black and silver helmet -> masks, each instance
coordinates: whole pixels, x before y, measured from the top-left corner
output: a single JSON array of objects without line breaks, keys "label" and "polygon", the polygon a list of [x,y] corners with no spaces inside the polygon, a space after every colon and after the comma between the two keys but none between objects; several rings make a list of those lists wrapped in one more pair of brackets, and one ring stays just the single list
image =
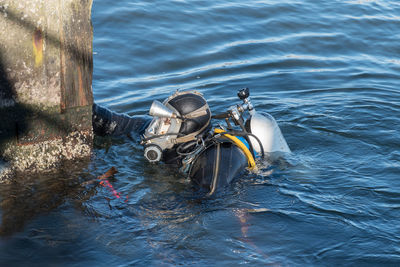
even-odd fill
[{"label": "black and silver helmet", "polygon": [[161,103],[155,100],[152,105],[149,112],[153,119],[146,130],[142,139],[142,143],[145,147],[144,155],[151,163],[162,160],[162,154],[165,150],[172,149],[175,145],[188,142],[196,139],[196,137],[208,128],[211,118],[211,111],[207,103],[202,94],[196,91],[177,91]]},{"label": "black and silver helmet", "polygon": [[174,108],[184,119],[178,132],[183,135],[191,135],[199,133],[207,127],[210,121],[211,117],[211,112],[206,101],[203,96],[199,93],[195,91],[191,91],[187,92],[183,92],[177,93],[168,98],[165,104],[167,107],[170,106]]}]

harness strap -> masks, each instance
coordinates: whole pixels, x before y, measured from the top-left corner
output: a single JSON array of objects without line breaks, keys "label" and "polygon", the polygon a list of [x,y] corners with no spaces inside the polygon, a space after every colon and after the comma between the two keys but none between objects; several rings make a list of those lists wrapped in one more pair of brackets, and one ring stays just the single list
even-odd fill
[{"label": "harness strap", "polygon": [[[210,117],[207,123],[200,129],[187,135],[171,140],[174,144],[178,144],[188,142],[194,140],[196,140],[196,136],[200,133],[207,128],[211,120],[211,115],[210,113]],[[203,116],[207,114],[207,110],[209,110],[209,106],[205,100],[205,105],[204,105],[197,109],[189,113],[184,115],[183,117],[187,119],[192,119],[198,117]],[[181,91],[177,90],[177,91],[166,99],[163,103],[165,104],[167,103],[172,99],[180,95],[191,94],[195,94],[200,96],[204,99],[203,95],[199,92],[195,90],[185,91]]]},{"label": "harness strap", "polygon": [[[175,144],[184,143],[189,141],[196,140],[196,136],[208,127],[211,120],[211,115],[207,122],[202,128],[197,131],[196,131],[184,136],[176,138],[174,141]],[[192,118],[198,117],[207,114],[208,104],[205,104],[205,105],[198,109],[184,116],[188,119],[188,115]],[[196,113],[196,116],[195,116],[191,114]],[[200,114],[201,112],[201,115],[197,115]]]},{"label": "harness strap", "polygon": [[212,179],[212,183],[210,187],[210,191],[208,194],[208,195],[212,195],[215,191],[217,186],[219,170],[220,166],[220,156],[221,144],[219,143],[217,143],[216,158],[216,160],[214,166],[214,170]]},{"label": "harness strap", "polygon": [[184,118],[188,118],[189,119],[198,117],[202,116],[207,115],[207,111],[209,108],[208,104],[206,104],[201,107],[185,115],[184,114]]}]

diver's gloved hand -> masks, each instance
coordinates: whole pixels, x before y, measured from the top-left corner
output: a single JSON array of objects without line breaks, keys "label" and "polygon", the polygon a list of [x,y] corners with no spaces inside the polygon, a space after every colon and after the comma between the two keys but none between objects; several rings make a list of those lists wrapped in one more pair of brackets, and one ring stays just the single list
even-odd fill
[{"label": "diver's gloved hand", "polygon": [[93,130],[96,135],[104,136],[109,135],[117,136],[126,134],[135,133],[141,135],[147,127],[151,119],[149,116],[130,116],[113,112],[106,108],[98,106],[97,104],[93,104],[92,111],[92,120]]}]

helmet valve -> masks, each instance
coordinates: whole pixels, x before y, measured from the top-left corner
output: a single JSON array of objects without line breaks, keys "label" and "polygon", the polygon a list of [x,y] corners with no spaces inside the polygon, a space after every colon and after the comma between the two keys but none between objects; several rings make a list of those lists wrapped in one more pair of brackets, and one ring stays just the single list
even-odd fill
[{"label": "helmet valve", "polygon": [[156,162],[160,161],[162,156],[162,152],[161,148],[157,145],[151,144],[153,145],[148,145],[144,150],[144,155],[146,159],[150,162]]}]

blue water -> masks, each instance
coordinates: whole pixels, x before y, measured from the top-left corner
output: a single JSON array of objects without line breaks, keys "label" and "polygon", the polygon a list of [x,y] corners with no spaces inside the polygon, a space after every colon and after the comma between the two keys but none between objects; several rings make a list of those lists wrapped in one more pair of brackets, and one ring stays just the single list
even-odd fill
[{"label": "blue water", "polygon": [[[196,195],[187,179],[165,166],[150,164],[143,159],[141,146],[130,138],[98,139],[92,160],[81,171],[68,171],[68,167],[58,176],[42,176],[35,180],[1,186],[1,217],[0,266],[94,266],[236,266],[243,263],[252,266],[400,266],[400,96],[400,1],[381,0],[225,1],[138,1],[124,0],[116,1],[94,0],[92,18],[94,30],[94,68],[93,89],[96,102],[113,110],[131,115],[146,114],[153,99],[162,100],[178,89],[196,89],[203,93],[214,113],[222,112],[237,101],[236,90],[249,86],[255,109],[271,113],[276,118],[293,153],[279,160],[262,163],[258,174],[245,174],[224,191],[212,198],[202,198]],[[114,165],[120,171],[110,183],[121,193],[122,200],[115,198],[109,190],[100,186],[82,186],[81,182],[96,178]]]}]

